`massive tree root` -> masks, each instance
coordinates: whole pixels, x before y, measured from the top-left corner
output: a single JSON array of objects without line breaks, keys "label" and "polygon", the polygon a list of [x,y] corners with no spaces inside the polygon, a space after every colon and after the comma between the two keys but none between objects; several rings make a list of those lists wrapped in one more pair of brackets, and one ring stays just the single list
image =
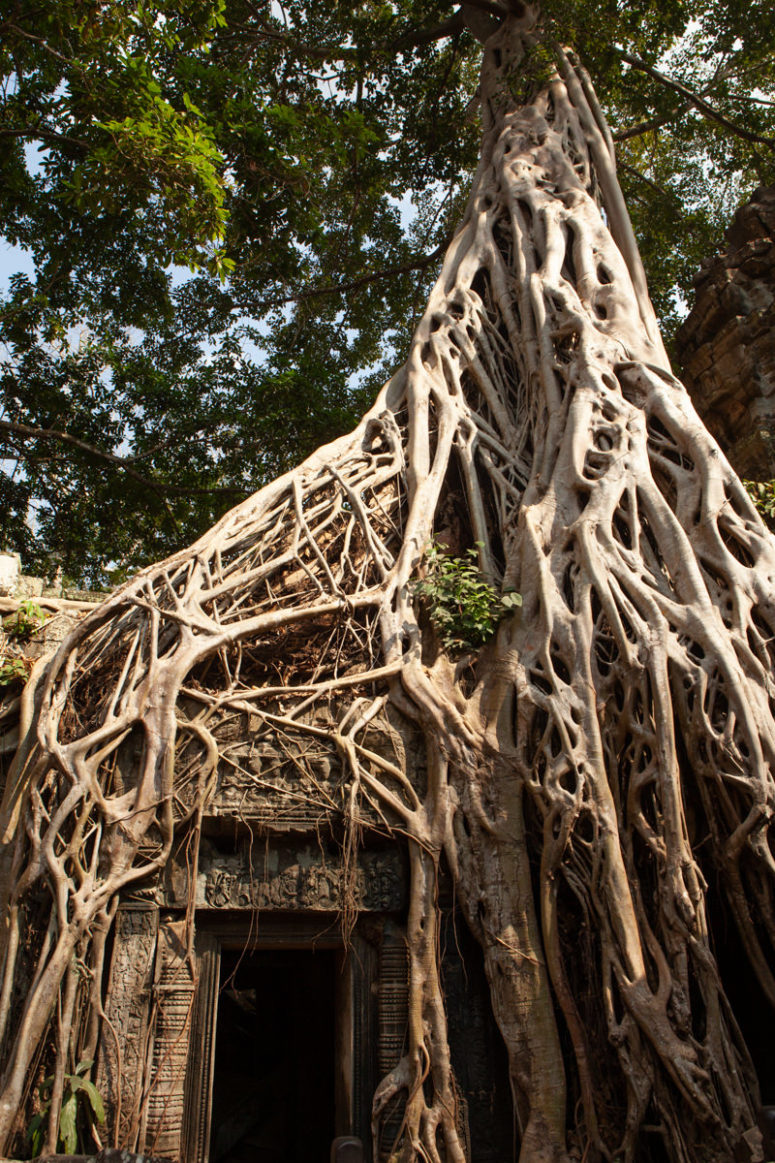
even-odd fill
[{"label": "massive tree root", "polygon": [[[775,748],[775,544],[666,363],[615,172],[612,145],[586,75],[558,47],[555,72],[517,108],[503,79],[534,44],[534,18],[512,15],[485,45],[483,155],[464,221],[453,242],[406,361],[360,426],[233,511],[190,549],[139,575],[84,621],[63,645],[28,698],[28,727],[3,806],[8,865],[1,1020],[21,1007],[21,1022],[6,1031],[0,1141],[7,1149],[43,1040],[54,1037],[59,1096],[68,1060],[94,1054],[102,1011],[103,957],[119,894],[162,869],[181,833],[195,837],[211,789],[229,760],[227,725],[248,712],[253,736],[301,742],[342,771],[341,811],[351,861],[365,819],[408,839],[411,869],[409,1034],[406,1055],[375,1095],[375,1128],[397,1094],[406,1100],[396,1159],[464,1163],[466,1152],[452,1074],[437,950],[437,873],[446,860],[469,924],[483,950],[494,1012],[507,1047],[523,1162],[666,1158],[686,1163],[762,1159],[755,1073],[721,983],[709,938],[703,866],[716,872],[762,991],[775,1004],[771,765]],[[477,654],[449,658],[410,587],[431,536],[442,531],[450,546],[479,545],[481,569],[493,586],[521,590],[523,606]],[[369,733],[391,707],[414,721],[426,736],[427,766],[421,773],[369,746]],[[23,936],[32,922],[41,936],[32,951]],[[14,994],[25,963],[26,1001]]]}]

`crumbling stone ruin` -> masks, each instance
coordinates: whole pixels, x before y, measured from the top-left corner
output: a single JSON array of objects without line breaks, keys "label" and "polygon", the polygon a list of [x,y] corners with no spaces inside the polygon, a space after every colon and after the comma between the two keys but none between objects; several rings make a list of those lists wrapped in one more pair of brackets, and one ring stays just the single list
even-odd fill
[{"label": "crumbling stone ruin", "polygon": [[[15,1148],[40,1074],[52,1077],[47,1150],[57,1145],[57,1117],[74,1062],[88,1061],[107,1108],[101,1140],[188,1163],[253,1160],[267,1136],[300,1163],[323,1157],[334,1137],[357,1136],[378,1163],[502,1163],[518,1150],[523,1163],[616,1159],[762,1163],[761,1092],[771,1078],[775,866],[769,833],[775,818],[774,541],[668,366],[616,174],[613,143],[586,73],[556,45],[556,71],[539,71],[527,106],[504,100],[504,80],[532,46],[534,13],[516,7],[487,43],[482,77],[485,135],[474,191],[406,360],[359,426],[229,513],[193,546],[141,572],[72,629],[31,694],[4,802],[6,951],[0,1011],[9,1047],[0,1103],[1,1142]],[[459,517],[459,551],[473,554],[493,599],[520,594],[483,646],[446,652],[416,582],[451,506]],[[734,965],[716,957],[719,931],[734,931]]]},{"label": "crumbling stone ruin", "polygon": [[742,477],[765,481],[775,477],[775,187],[757,189],[750,201],[740,208],[725,236],[724,251],[704,261],[696,280],[696,297],[691,312],[677,335],[677,352],[683,367],[683,380],[702,418]]}]

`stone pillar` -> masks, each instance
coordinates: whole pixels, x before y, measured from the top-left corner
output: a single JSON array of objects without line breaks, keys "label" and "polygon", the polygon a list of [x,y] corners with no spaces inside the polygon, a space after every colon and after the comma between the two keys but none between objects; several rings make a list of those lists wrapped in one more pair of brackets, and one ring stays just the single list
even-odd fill
[{"label": "stone pillar", "polygon": [[158,910],[152,907],[121,906],[116,914],[113,951],[99,1048],[95,1083],[105,1102],[106,1114],[105,1141],[131,1150],[135,1147],[139,1130],[149,1035],[149,1021],[158,931]]},{"label": "stone pillar", "polygon": [[161,920],[159,934],[154,992],[156,1001],[152,1043],[150,1047],[148,1076],[150,1080],[145,1099],[141,1132],[141,1149],[168,1159],[181,1159],[186,1091],[186,1081],[196,990],[195,967],[187,957],[186,920]]}]

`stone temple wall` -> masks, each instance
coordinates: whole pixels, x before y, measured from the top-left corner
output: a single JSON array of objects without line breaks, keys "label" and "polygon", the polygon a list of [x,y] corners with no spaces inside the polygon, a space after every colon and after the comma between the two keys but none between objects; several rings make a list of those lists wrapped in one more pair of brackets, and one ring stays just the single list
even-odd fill
[{"label": "stone temple wall", "polygon": [[775,187],[759,188],[748,203],[739,209],[725,237],[725,247],[721,254],[705,260],[696,278],[696,302],[676,338],[678,358],[683,367],[682,377],[700,414],[741,477],[759,480],[775,479]]},{"label": "stone temple wall", "polygon": [[19,554],[0,550],[0,797],[3,790],[8,768],[19,741],[20,691],[36,660],[52,654],[77,622],[104,598],[105,594],[63,588],[56,579],[51,585],[43,579],[22,573]]}]

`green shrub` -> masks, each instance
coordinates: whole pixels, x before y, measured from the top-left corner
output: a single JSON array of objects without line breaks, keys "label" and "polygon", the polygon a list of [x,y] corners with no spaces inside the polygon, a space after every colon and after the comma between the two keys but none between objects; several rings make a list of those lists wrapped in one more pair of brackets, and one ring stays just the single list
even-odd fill
[{"label": "green shrub", "polygon": [[22,641],[28,640],[39,630],[46,620],[46,616],[37,604],[31,600],[21,602],[15,614],[4,620],[2,628],[6,635]]},{"label": "green shrub", "polygon": [[21,658],[13,658],[0,653],[0,688],[7,687],[12,685],[17,682],[26,683],[29,671],[29,663],[25,660]]},{"label": "green shrub", "polygon": [[434,540],[429,546],[425,554],[426,577],[413,583],[413,593],[426,604],[430,618],[445,649],[452,652],[478,649],[492,637],[500,621],[522,604],[521,595],[515,591],[498,592],[482,574],[478,564],[478,551],[476,547],[469,548],[463,557],[454,557],[446,554]]}]

